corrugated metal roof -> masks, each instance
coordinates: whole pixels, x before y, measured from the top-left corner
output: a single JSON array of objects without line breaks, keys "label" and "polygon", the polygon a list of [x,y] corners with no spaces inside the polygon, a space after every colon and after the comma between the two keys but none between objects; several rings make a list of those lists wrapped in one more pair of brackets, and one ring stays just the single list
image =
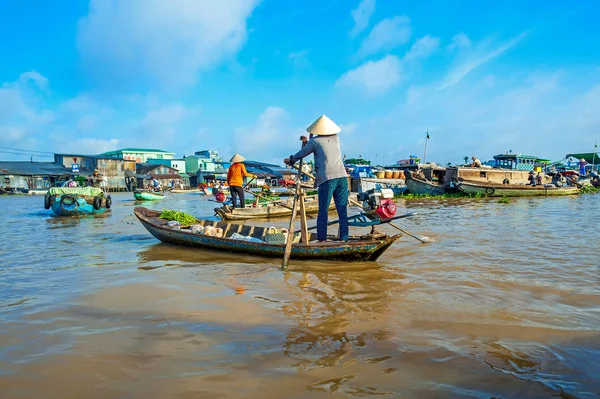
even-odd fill
[{"label": "corrugated metal roof", "polygon": [[[73,174],[71,170],[60,165],[48,162],[20,162],[0,161],[0,174],[7,175],[18,175],[29,176],[34,175],[39,176],[50,175],[57,176],[67,174]],[[81,168],[79,174],[89,174],[90,172]]]}]

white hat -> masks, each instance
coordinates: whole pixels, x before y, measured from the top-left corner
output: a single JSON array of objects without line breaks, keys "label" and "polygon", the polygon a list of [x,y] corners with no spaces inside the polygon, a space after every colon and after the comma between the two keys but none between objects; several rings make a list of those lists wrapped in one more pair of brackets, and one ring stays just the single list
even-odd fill
[{"label": "white hat", "polygon": [[308,133],[325,136],[330,135],[338,134],[341,130],[341,128],[325,115],[322,115],[312,124],[306,129]]},{"label": "white hat", "polygon": [[244,162],[245,160],[245,158],[239,154],[237,153],[231,158],[230,162],[233,163],[237,163]]}]

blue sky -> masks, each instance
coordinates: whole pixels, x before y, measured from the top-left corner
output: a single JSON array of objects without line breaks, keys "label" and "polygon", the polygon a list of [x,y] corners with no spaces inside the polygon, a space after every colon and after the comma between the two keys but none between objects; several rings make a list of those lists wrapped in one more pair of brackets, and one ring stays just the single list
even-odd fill
[{"label": "blue sky", "polygon": [[[423,153],[426,129],[431,133],[426,160],[459,163],[464,156],[475,155],[484,160],[507,150],[560,160],[567,152],[591,151],[600,131],[600,27],[594,17],[600,14],[599,2],[515,1],[494,2],[468,1],[332,0],[328,1],[222,0],[218,2],[199,0],[101,0],[64,2],[60,0],[2,0],[0,4],[0,127],[1,147],[54,152],[96,153],[131,146],[167,149],[181,156],[203,149],[216,149],[226,158],[238,151],[251,160],[279,161],[299,148],[298,136],[323,112],[341,126],[343,151],[348,157],[362,156],[385,164]],[[0,159],[30,159],[13,154],[0,153]]]}]

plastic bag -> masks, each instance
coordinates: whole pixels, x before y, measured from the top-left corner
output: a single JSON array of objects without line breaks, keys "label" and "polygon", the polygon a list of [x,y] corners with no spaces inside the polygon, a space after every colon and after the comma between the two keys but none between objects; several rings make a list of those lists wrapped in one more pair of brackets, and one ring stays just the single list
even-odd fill
[{"label": "plastic bag", "polygon": [[259,243],[263,243],[265,242],[257,238],[249,236],[245,236],[238,233],[234,233],[230,238],[236,240],[252,242]]},{"label": "plastic bag", "polygon": [[205,230],[204,226],[196,224],[197,225],[194,225],[190,226],[191,232],[195,234],[204,234]]}]

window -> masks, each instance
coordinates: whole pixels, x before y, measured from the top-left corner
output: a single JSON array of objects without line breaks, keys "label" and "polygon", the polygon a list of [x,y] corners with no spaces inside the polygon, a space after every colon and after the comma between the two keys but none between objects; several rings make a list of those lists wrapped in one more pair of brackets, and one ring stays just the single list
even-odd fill
[{"label": "window", "polygon": [[163,154],[157,154],[157,159],[163,159]]}]

